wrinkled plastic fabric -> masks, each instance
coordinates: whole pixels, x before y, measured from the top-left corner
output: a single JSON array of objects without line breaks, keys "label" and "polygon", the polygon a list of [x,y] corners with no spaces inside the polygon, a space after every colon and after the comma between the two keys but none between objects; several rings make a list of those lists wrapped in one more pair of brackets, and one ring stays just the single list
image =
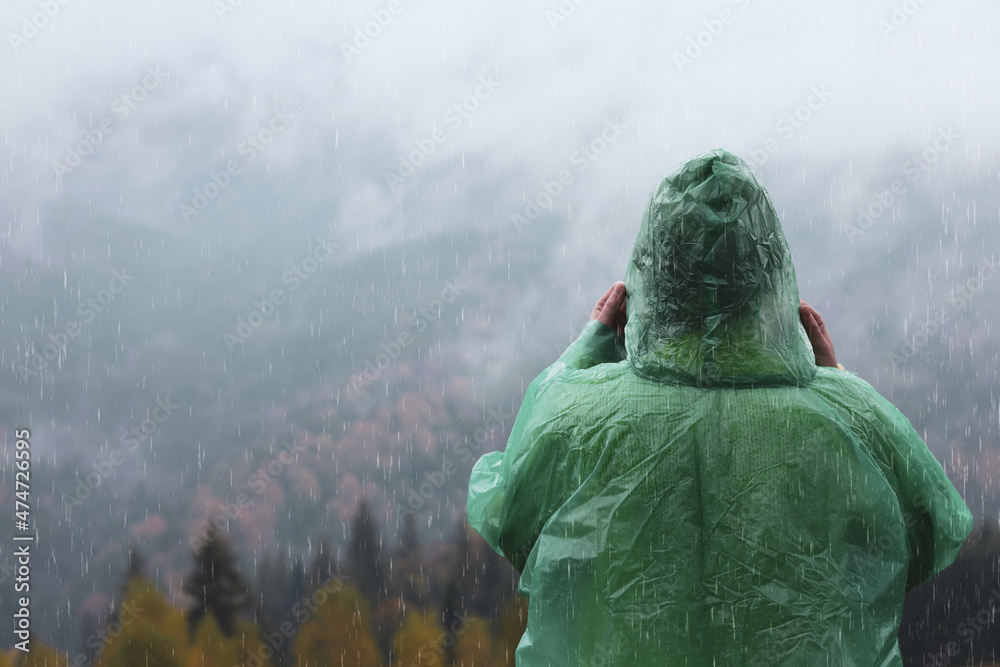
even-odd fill
[{"label": "wrinkled plastic fabric", "polygon": [[789,252],[773,204],[743,161],[719,149],[695,158],[668,175],[651,196],[626,272],[628,322],[624,337],[593,319],[560,358],[529,385],[505,451],[486,454],[475,464],[469,485],[468,518],[474,529],[521,572],[519,592],[529,597],[528,624],[515,655],[518,667],[629,665],[902,665],[896,640],[905,592],[951,563],[972,526],[972,517],[960,496],[907,419],[866,382],[850,372],[817,366],[798,314],[798,290]]}]

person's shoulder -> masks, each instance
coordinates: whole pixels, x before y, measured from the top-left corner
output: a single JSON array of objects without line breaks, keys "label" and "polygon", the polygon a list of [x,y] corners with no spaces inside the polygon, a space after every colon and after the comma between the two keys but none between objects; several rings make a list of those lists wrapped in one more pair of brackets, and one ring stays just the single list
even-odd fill
[{"label": "person's shoulder", "polygon": [[813,389],[835,388],[841,391],[857,392],[863,394],[878,394],[873,386],[854,372],[841,368],[832,368],[818,365],[817,371],[810,385]]},{"label": "person's shoulder", "polygon": [[603,363],[582,369],[560,362],[553,363],[534,380],[532,408],[537,411],[548,411],[554,416],[561,414],[586,414],[607,403],[609,395],[620,392],[628,374],[628,363],[624,360],[616,363]]},{"label": "person's shoulder", "polygon": [[889,398],[882,395],[870,383],[853,372],[834,368],[818,367],[817,372],[809,388],[831,403],[837,405],[844,411],[848,412],[853,420],[867,422],[873,426],[889,422],[910,424],[908,420]]},{"label": "person's shoulder", "polygon": [[619,361],[598,363],[584,368],[580,368],[561,360],[555,361],[542,372],[536,379],[540,384],[551,385],[562,385],[591,384],[596,381],[610,381],[621,377],[627,372],[628,362],[624,359]]}]

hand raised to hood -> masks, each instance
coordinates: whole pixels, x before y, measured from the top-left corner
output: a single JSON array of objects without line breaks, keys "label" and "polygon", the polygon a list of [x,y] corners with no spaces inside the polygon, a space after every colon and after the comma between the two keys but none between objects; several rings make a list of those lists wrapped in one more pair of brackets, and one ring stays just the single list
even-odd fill
[{"label": "hand raised to hood", "polygon": [[626,305],[626,292],[624,282],[617,280],[598,301],[594,308],[590,319],[595,319],[616,330],[618,334],[623,334],[627,320]]},{"label": "hand raised to hood", "polygon": [[832,340],[819,313],[805,301],[800,299],[800,317],[813,348],[817,366],[825,366],[835,368],[839,367],[834,350]]}]

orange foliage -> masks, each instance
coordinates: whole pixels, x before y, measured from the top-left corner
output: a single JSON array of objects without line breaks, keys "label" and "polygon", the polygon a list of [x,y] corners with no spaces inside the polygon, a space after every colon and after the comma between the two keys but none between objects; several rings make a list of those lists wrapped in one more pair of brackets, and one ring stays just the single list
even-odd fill
[{"label": "orange foliage", "polygon": [[357,421],[352,423],[348,432],[342,437],[337,446],[337,457],[342,468],[347,469],[369,470],[376,466],[375,457],[391,439],[385,427],[377,422],[365,421]]},{"label": "orange foliage", "polygon": [[130,534],[133,540],[142,540],[153,539],[157,537],[165,531],[167,526],[166,521],[160,514],[152,514],[149,518],[142,522],[132,525],[130,529]]},{"label": "orange foliage", "polygon": [[496,643],[495,652],[495,667],[515,667],[515,652],[518,644],[526,629],[527,624],[528,600],[520,595],[515,593],[504,606],[499,621],[501,632],[501,639]]},{"label": "orange foliage", "polygon": [[292,489],[294,492],[312,500],[315,500],[321,497],[322,488],[317,475],[313,470],[299,463],[293,463],[288,467],[287,476]]},{"label": "orange foliage", "polygon": [[466,620],[465,626],[455,639],[453,667],[493,667],[494,643],[489,623],[485,619],[470,616]]}]

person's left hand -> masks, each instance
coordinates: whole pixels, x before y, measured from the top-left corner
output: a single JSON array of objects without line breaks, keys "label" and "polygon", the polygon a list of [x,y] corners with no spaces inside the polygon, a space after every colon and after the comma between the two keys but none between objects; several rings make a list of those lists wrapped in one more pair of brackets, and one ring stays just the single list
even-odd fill
[{"label": "person's left hand", "polygon": [[627,320],[626,305],[626,293],[625,286],[622,281],[618,281],[599,299],[592,312],[591,319],[595,319],[616,330],[619,334],[623,334]]}]

